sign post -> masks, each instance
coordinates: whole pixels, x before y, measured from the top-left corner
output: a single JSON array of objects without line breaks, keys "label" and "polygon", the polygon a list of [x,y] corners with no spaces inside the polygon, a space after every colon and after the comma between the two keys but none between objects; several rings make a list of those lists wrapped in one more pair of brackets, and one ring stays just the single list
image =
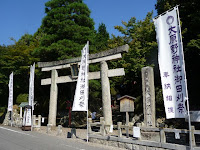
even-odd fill
[{"label": "sign post", "polygon": [[69,111],[69,116],[68,125],[70,128],[71,124],[71,110],[72,110],[71,106],[71,102],[68,100],[66,101],[67,105],[66,109],[70,110]]},{"label": "sign post", "polygon": [[123,96],[117,99],[118,100],[120,100],[120,112],[126,112],[126,127],[127,125],[126,130],[126,136],[128,139],[129,135],[129,112],[134,112],[134,102],[135,98],[127,95]]}]

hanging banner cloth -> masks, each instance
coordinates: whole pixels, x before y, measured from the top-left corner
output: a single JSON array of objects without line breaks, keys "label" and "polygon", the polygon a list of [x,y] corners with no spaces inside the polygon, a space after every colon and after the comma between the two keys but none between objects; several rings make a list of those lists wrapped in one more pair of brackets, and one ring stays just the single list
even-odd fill
[{"label": "hanging banner cloth", "polygon": [[32,106],[32,110],[34,110],[34,81],[35,67],[35,62],[32,66],[31,64],[30,71],[29,86],[29,100],[28,98],[29,102],[29,105]]},{"label": "hanging banner cloth", "polygon": [[187,95],[187,91],[185,69],[183,49],[181,35],[180,23],[178,15],[178,7],[174,7],[172,10],[168,11],[164,14],[159,16],[155,19],[154,18],[155,29],[157,34],[158,50],[158,59],[159,63],[160,73],[162,84],[163,95],[165,108],[166,116],[167,119],[174,118],[185,118],[187,114],[186,110],[185,101],[186,100],[188,99]]},{"label": "hanging banner cloth", "polygon": [[81,60],[81,62],[78,77],[74,99],[72,110],[73,111],[87,111],[88,109],[88,64],[89,48],[89,42],[87,42],[87,43],[83,49],[81,53],[82,53]]},{"label": "hanging banner cloth", "polygon": [[8,111],[13,111],[13,72],[12,72],[9,77],[9,85],[8,83],[9,91],[8,104]]}]

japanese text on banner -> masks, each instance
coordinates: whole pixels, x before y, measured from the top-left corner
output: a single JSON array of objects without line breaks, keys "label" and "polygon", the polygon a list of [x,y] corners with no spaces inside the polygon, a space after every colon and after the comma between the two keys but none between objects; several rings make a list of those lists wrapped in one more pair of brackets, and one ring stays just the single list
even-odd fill
[{"label": "japanese text on banner", "polygon": [[9,88],[9,92],[8,105],[8,111],[13,111],[13,72],[12,72],[9,77],[9,86],[8,84]]},{"label": "japanese text on banner", "polygon": [[159,51],[158,58],[160,70],[162,85],[164,102],[165,106],[166,118],[185,118],[186,112],[185,103],[186,95],[186,91],[185,76],[184,67],[183,52],[181,44],[179,24],[177,16],[177,8],[175,8],[171,11],[166,13],[165,15],[159,16],[159,18],[155,19],[154,22],[156,29],[158,45]]},{"label": "japanese text on banner", "polygon": [[88,54],[89,48],[89,44],[88,44],[83,48],[82,53],[81,62],[79,72],[78,79],[77,83],[76,88],[74,99],[72,110],[73,111],[87,111],[88,99],[88,58],[89,52]]}]

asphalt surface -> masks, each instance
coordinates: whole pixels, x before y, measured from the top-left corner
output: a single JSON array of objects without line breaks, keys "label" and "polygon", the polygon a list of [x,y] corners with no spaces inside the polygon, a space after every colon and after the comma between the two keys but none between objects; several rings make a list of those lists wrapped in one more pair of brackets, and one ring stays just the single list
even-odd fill
[{"label": "asphalt surface", "polygon": [[109,150],[111,149],[107,147],[96,147],[96,146],[89,143],[83,142],[81,142],[77,140],[67,139],[68,138],[64,139],[58,138],[59,137],[50,136],[36,132],[26,131],[22,131],[22,130],[18,128],[14,128],[5,126],[0,126],[0,150],[106,150],[110,149]]}]

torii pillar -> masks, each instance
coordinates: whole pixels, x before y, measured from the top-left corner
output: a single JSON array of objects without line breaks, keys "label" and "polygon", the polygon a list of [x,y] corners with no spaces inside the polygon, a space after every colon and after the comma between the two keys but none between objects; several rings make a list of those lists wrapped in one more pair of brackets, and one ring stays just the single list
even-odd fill
[{"label": "torii pillar", "polygon": [[57,103],[58,87],[56,81],[56,80],[58,76],[57,70],[55,69],[51,71],[51,80],[50,95],[49,111],[48,122],[48,124],[51,124],[52,126],[56,126],[56,122],[57,108]]},{"label": "torii pillar", "polygon": [[105,120],[105,124],[108,125],[112,125],[112,117],[111,102],[110,85],[108,74],[108,66],[106,62],[105,61],[101,61],[103,62],[100,62],[101,68],[100,74],[101,78],[102,94],[102,99],[103,111],[103,115]]}]

